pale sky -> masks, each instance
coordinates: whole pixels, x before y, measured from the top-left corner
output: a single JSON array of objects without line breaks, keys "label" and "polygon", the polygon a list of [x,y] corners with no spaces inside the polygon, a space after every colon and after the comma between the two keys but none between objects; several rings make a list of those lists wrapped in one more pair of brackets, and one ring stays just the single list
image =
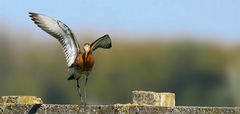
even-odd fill
[{"label": "pale sky", "polygon": [[133,34],[154,34],[184,32],[203,34],[211,34],[223,37],[227,40],[240,41],[240,0],[117,0],[70,0],[39,0],[37,1],[31,0],[23,2],[25,0],[0,0],[0,19],[0,23],[8,24],[12,27],[24,26],[36,29],[32,22],[30,21],[27,13],[30,11],[45,14],[60,20],[65,23],[73,29],[78,29],[91,28],[97,31],[118,31]]}]

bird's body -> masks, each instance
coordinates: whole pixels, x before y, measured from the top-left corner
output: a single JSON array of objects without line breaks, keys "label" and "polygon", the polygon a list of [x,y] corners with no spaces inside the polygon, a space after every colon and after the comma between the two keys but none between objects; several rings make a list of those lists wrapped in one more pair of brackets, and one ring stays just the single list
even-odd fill
[{"label": "bird's body", "polygon": [[94,65],[94,58],[92,54],[88,54],[90,55],[86,56],[87,53],[84,53],[82,54],[78,54],[78,56],[77,56],[75,61],[72,67],[68,68],[74,73],[76,73],[75,75],[71,75],[68,79],[68,80],[72,80],[73,79],[78,80],[80,77],[86,75],[84,76],[88,76]]},{"label": "bird's body", "polygon": [[[68,80],[75,80],[77,81],[77,85],[78,91],[81,101],[81,103],[86,103],[86,92],[85,87],[87,83],[88,77],[94,65],[94,60],[93,55],[92,55],[95,50],[99,48],[104,48],[106,49],[111,48],[111,40],[109,36],[107,34],[99,38],[92,43],[91,44],[87,43],[85,43],[83,47],[83,51],[81,51],[80,47],[74,35],[68,26],[66,25],[62,22],[45,15],[31,12],[29,13],[31,18],[34,22],[39,27],[46,32],[57,39],[61,44],[63,47],[65,56],[67,61],[67,65],[69,70],[71,74],[68,78]],[[83,78],[84,76],[85,78],[85,84],[80,86],[82,87],[82,91],[80,87],[79,80]],[[84,97],[81,96],[84,95]]]},{"label": "bird's body", "polygon": [[75,63],[77,67],[80,67],[78,68],[82,71],[91,71],[92,68],[94,64],[94,60],[93,55],[88,55],[86,58],[85,54],[86,56],[86,53],[82,53],[84,54],[77,56]]}]

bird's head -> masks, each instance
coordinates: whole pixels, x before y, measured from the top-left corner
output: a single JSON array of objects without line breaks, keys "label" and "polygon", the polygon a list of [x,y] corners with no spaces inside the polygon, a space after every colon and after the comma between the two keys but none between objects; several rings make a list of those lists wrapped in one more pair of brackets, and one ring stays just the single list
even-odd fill
[{"label": "bird's head", "polygon": [[85,43],[83,48],[84,48],[85,53],[86,52],[89,52],[90,50],[90,44],[86,43]]},{"label": "bird's head", "polygon": [[83,48],[84,50],[85,55],[84,59],[86,60],[91,52],[90,53],[91,48],[89,44],[87,43],[85,43]]}]

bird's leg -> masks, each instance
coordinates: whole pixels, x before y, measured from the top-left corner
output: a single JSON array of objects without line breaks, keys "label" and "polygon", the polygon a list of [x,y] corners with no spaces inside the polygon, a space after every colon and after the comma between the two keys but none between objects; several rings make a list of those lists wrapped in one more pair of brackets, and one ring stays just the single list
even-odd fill
[{"label": "bird's leg", "polygon": [[86,76],[85,83],[85,87],[88,81],[88,76]]},{"label": "bird's leg", "polygon": [[87,100],[86,91],[86,87],[88,79],[88,76],[86,76],[84,86],[84,102],[86,106],[86,98]]},{"label": "bird's leg", "polygon": [[79,83],[79,79],[77,79],[77,86],[78,92],[80,99],[80,103],[82,103],[83,99],[82,101],[82,96],[80,87]]}]

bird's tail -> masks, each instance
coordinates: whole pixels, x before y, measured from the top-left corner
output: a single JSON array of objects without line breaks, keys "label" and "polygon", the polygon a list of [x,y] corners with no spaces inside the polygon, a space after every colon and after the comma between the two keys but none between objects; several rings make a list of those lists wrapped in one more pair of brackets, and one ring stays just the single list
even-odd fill
[{"label": "bird's tail", "polygon": [[75,77],[73,73],[69,76],[68,80],[72,80],[76,78]]}]

